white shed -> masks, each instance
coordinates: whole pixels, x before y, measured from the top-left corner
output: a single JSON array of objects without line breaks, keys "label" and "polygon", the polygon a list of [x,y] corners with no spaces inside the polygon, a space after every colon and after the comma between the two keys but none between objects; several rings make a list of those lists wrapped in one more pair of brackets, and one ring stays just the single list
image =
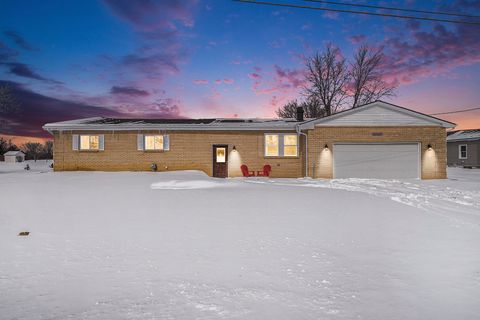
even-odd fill
[{"label": "white shed", "polygon": [[6,163],[10,163],[23,162],[25,159],[25,154],[21,151],[9,151],[4,154],[4,160]]}]

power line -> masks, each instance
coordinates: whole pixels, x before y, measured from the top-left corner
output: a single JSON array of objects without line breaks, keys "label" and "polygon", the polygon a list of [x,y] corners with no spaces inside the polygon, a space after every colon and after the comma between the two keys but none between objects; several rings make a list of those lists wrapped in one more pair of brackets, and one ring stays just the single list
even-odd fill
[{"label": "power line", "polygon": [[321,11],[325,11],[347,13],[378,16],[387,17],[406,19],[420,20],[451,23],[460,24],[476,25],[480,27],[480,22],[466,21],[452,20],[432,18],[424,17],[408,16],[392,14],[368,12],[363,11],[349,10],[335,9],[315,7],[309,6],[292,4],[286,3],[278,3],[265,1],[247,0],[231,0],[235,2],[254,4],[270,6],[283,7],[294,8],[307,9]]},{"label": "power line", "polygon": [[440,115],[451,114],[467,112],[476,110],[480,110],[480,107],[475,107],[477,108],[473,108],[467,109],[459,110],[448,112],[439,113],[431,114],[429,115]]},{"label": "power line", "polygon": [[356,4],[350,3],[330,1],[316,0],[303,0],[301,1],[310,2],[321,3],[337,5],[345,6],[358,7],[378,9],[392,10],[395,11],[409,12],[422,13],[440,15],[473,18],[480,18],[480,16],[476,15],[470,15],[459,13],[451,13],[435,11],[420,10],[414,9],[410,9],[390,7],[373,5]]}]

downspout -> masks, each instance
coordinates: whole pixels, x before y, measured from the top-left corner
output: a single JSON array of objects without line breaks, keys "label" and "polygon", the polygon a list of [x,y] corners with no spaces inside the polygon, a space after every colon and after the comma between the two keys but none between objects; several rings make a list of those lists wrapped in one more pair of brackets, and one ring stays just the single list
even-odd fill
[{"label": "downspout", "polygon": [[297,135],[303,135],[305,138],[305,173],[305,177],[308,177],[308,137],[306,133],[301,132],[300,128],[300,124],[297,124],[295,128],[296,128]]}]

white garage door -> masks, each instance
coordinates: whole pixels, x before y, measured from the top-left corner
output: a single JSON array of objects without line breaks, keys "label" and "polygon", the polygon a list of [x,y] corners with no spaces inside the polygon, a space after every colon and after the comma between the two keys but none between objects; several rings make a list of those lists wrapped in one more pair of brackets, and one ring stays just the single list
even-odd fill
[{"label": "white garage door", "polygon": [[376,178],[383,179],[406,178],[419,178],[419,145],[416,143],[407,143],[403,144],[334,144],[333,148],[334,178]]}]

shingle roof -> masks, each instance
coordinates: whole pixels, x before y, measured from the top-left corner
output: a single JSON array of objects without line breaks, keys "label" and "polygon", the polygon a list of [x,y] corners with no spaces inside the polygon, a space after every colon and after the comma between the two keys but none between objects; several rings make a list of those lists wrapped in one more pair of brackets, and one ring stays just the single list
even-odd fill
[{"label": "shingle roof", "polygon": [[95,117],[91,118],[51,123],[47,124],[42,127],[46,130],[290,130],[295,130],[296,126],[311,120],[299,121],[295,119],[272,119],[250,118],[219,118],[197,119],[156,119],[152,118],[140,119],[130,119]]},{"label": "shingle roof", "polygon": [[89,124],[208,124],[213,122],[217,119],[141,119],[119,118],[100,118],[102,119],[97,119],[85,122]]},{"label": "shingle roof", "polygon": [[460,130],[452,132],[449,132],[447,138],[447,142],[449,141],[453,142],[454,141],[458,141],[479,140],[480,138],[480,129],[471,129],[469,130]]}]

